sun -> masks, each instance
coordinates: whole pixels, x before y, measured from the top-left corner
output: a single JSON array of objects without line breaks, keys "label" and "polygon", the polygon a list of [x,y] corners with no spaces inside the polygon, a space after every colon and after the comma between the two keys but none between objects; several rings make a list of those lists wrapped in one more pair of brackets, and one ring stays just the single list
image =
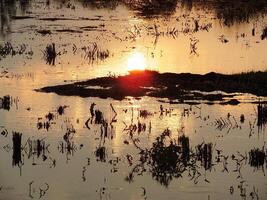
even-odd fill
[{"label": "sun", "polygon": [[127,67],[128,71],[137,70],[145,70],[146,68],[146,60],[143,54],[139,52],[134,52],[133,55],[132,53],[128,59],[128,65]]}]

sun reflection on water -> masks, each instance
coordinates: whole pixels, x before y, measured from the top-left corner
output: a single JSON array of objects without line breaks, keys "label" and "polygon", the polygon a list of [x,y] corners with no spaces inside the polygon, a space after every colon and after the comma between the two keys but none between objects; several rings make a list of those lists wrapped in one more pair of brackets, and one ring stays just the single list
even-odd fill
[{"label": "sun reflection on water", "polygon": [[128,71],[135,70],[145,70],[147,67],[147,62],[145,56],[140,52],[135,52],[133,53],[129,56],[128,61],[127,69]]}]

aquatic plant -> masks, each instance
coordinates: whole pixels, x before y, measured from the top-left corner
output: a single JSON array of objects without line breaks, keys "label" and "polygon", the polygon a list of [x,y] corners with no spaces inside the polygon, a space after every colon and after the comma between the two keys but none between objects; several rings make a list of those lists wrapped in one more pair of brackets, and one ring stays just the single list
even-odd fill
[{"label": "aquatic plant", "polygon": [[191,38],[190,39],[190,55],[198,55],[196,56],[200,55],[197,53],[197,45],[199,42],[199,40],[194,37],[193,37]]},{"label": "aquatic plant", "polygon": [[84,54],[84,58],[88,60],[90,64],[93,64],[94,62],[103,61],[109,57],[110,55],[110,53],[108,49],[103,50],[96,44],[98,43],[94,43],[91,45],[82,47],[81,49],[82,49],[85,55]]},{"label": "aquatic plant", "polygon": [[[140,164],[137,164],[135,168],[141,168],[144,173],[146,166],[148,166],[150,172],[153,178],[161,184],[167,187],[173,178],[177,178],[182,177],[183,173],[187,171],[190,172],[191,179],[196,182],[201,173],[197,169],[196,156],[202,159],[208,163],[211,158],[211,151],[202,151],[197,154],[192,152],[189,145],[189,138],[184,135],[178,137],[178,143],[171,138],[171,132],[169,129],[165,129],[161,135],[156,138],[152,145],[151,149],[143,149],[139,147],[140,151]],[[133,181],[134,171],[137,171],[137,173],[142,173],[137,170],[133,170],[126,178],[127,181]],[[204,147],[205,150],[205,144]]]},{"label": "aquatic plant", "polygon": [[10,42],[7,42],[2,45],[1,43],[0,46],[0,61],[2,58],[6,58],[7,56],[24,55],[22,54],[31,56],[33,55],[33,51],[29,50],[30,51],[27,51],[27,47],[26,44],[21,44],[17,46],[13,46]]},{"label": "aquatic plant", "polygon": [[139,116],[142,118],[148,118],[148,117],[153,115],[154,114],[146,110],[140,110],[139,112]]},{"label": "aquatic plant", "polygon": [[267,106],[265,104],[261,104],[261,103],[257,105],[257,124],[259,128],[262,128],[267,122]]},{"label": "aquatic plant", "polygon": [[12,104],[11,97],[8,95],[4,96],[1,98],[0,96],[0,109],[9,110],[10,110],[11,104]]},{"label": "aquatic plant", "polygon": [[8,55],[14,55],[15,53],[14,49],[13,51],[13,45],[12,47],[11,43],[7,42],[3,45],[0,45],[0,54],[3,58],[4,57]]},{"label": "aquatic plant", "polygon": [[98,147],[95,152],[95,156],[97,157],[97,161],[106,162],[106,148],[103,146],[99,147]]},{"label": "aquatic plant", "polygon": [[204,144],[206,143],[202,143],[202,144],[196,146],[196,153],[197,159],[201,161],[202,164],[205,169],[206,170],[211,169],[212,163],[212,144],[210,143]]},{"label": "aquatic plant", "polygon": [[119,4],[119,2],[122,0],[79,0],[81,1],[83,6],[86,7],[90,7],[99,9],[104,8],[111,9],[111,10],[116,8]]},{"label": "aquatic plant", "polygon": [[51,43],[53,44],[48,44],[43,52],[43,57],[46,62],[46,64],[53,65],[55,65],[55,60],[57,56],[56,50],[55,47],[55,43]]},{"label": "aquatic plant", "polygon": [[97,124],[102,124],[104,120],[103,113],[99,110],[95,110],[95,118],[94,123]]},{"label": "aquatic plant", "polygon": [[267,38],[267,27],[265,27],[262,32],[261,37],[262,41],[263,40]]},{"label": "aquatic plant", "polygon": [[257,0],[253,1],[249,0],[248,1],[238,0],[233,1],[229,0],[213,0],[211,4],[216,13],[218,18],[222,21],[224,25],[230,26],[236,22],[238,23],[243,22],[247,22],[254,17],[257,17],[261,15],[261,13],[266,13],[267,9],[267,4],[265,0]]},{"label": "aquatic plant", "polygon": [[63,115],[65,111],[65,109],[68,107],[66,106],[60,106],[57,108],[57,112],[59,115]]},{"label": "aquatic plant", "polygon": [[32,139],[28,138],[28,139],[25,145],[24,144],[24,149],[23,149],[25,153],[28,157],[29,158],[33,158],[33,162],[32,165],[36,165],[37,163],[34,162],[34,157],[36,156],[37,158],[41,157],[42,159],[42,161],[46,161],[48,157],[49,152],[48,148],[50,145],[46,143],[44,139]]},{"label": "aquatic plant", "polygon": [[173,14],[176,8],[178,1],[179,0],[167,0],[163,1],[159,0],[123,0],[122,2],[128,7],[133,10],[137,12],[136,13],[144,17],[151,17],[159,15],[163,15],[167,16]]},{"label": "aquatic plant", "polygon": [[264,148],[264,147],[261,149],[257,148],[250,150],[249,155],[249,164],[254,167],[259,168],[259,167],[263,167],[266,161],[267,157],[267,152]]},{"label": "aquatic plant", "polygon": [[267,4],[265,0],[247,0],[249,1],[237,0],[234,1],[230,0],[212,0],[208,1],[196,0],[182,0],[181,3],[182,6],[187,9],[190,10],[194,7],[194,8],[206,10],[213,12],[222,23],[222,25],[230,26],[236,23],[248,22],[251,19],[258,17],[267,12]]},{"label": "aquatic plant", "polygon": [[22,138],[22,133],[17,132],[13,132],[13,136],[12,138],[13,144],[13,148],[12,165],[14,166],[18,166],[20,167],[22,163],[22,158],[21,154],[22,148],[21,142]]}]

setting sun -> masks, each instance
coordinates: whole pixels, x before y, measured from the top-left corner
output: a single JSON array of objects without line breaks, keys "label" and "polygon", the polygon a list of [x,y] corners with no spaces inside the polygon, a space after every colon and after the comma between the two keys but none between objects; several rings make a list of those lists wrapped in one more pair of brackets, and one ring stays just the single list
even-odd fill
[{"label": "setting sun", "polygon": [[145,70],[146,68],[146,60],[143,54],[139,52],[134,52],[136,53],[131,54],[129,58],[128,59],[128,64],[127,68],[129,71],[134,70]]}]

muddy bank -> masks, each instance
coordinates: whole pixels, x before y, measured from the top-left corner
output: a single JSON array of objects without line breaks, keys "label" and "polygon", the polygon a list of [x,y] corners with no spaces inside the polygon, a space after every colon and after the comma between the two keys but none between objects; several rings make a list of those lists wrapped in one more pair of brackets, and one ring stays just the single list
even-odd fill
[{"label": "muddy bank", "polygon": [[253,72],[229,75],[225,75],[212,72],[204,75],[185,73],[178,74],[172,73],[160,73],[153,71],[131,71],[128,75],[118,76],[102,77],[74,83],[63,85],[50,86],[39,89],[35,91],[50,93],[52,92],[59,95],[72,96],[90,97],[111,98],[120,100],[128,96],[137,97],[145,96],[175,99],[182,101],[185,100],[201,100],[220,101],[227,97],[233,98],[236,95],[214,94],[205,94],[194,91],[197,90],[204,92],[220,91],[228,93],[250,93],[259,96],[267,96],[267,72]]}]

